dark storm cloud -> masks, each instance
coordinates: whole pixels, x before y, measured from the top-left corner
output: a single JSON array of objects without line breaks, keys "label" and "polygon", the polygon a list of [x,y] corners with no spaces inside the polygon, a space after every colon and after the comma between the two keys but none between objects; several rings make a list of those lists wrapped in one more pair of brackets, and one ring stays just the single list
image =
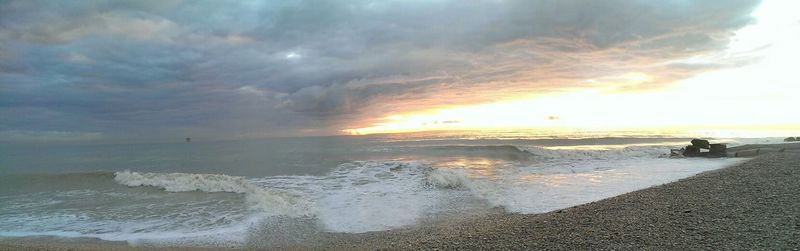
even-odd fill
[{"label": "dark storm cloud", "polygon": [[159,136],[172,133],[207,133],[216,135],[330,133],[346,124],[395,111],[498,99],[510,92],[544,92],[582,83],[581,80],[634,71],[650,71],[664,80],[651,83],[657,86],[716,66],[692,66],[667,62],[725,48],[732,31],[751,23],[750,13],[758,1],[494,1],[53,1],[5,1],[0,4],[0,127],[5,136],[35,132],[88,132],[73,135],[97,137],[97,133],[121,137],[129,134]]}]

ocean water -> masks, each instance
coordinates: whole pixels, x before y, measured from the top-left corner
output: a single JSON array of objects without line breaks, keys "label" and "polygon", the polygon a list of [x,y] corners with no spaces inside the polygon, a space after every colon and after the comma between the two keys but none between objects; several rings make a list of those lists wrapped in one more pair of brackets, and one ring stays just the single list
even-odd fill
[{"label": "ocean water", "polygon": [[[633,136],[573,135],[526,137],[510,136],[466,137],[462,135],[405,135],[315,137],[184,143],[79,145],[0,145],[0,236],[12,237],[44,235],[66,237],[84,237],[125,241],[136,245],[231,246],[271,245],[271,241],[310,241],[320,233],[358,233],[393,229],[455,217],[485,214],[499,209],[519,213],[541,213],[581,204],[672,181],[738,163],[744,159],[710,159],[668,158],[669,149],[687,144],[690,138],[638,134]],[[717,139],[731,144],[780,142],[780,138],[735,139]]]}]

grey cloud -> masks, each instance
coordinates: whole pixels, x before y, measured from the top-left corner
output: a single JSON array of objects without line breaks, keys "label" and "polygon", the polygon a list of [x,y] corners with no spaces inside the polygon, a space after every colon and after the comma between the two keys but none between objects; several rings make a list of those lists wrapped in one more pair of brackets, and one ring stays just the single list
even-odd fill
[{"label": "grey cloud", "polygon": [[191,131],[258,133],[262,131],[289,133],[298,128],[330,134],[351,121],[383,115],[398,109],[419,108],[501,99],[506,91],[544,92],[571,85],[581,85],[581,80],[634,71],[663,72],[664,81],[689,76],[716,66],[690,67],[664,63],[725,48],[732,31],[752,22],[749,14],[759,1],[442,1],[360,1],[7,1],[0,4],[0,107],[6,119],[0,122],[0,130],[10,131],[28,127],[51,131],[67,131],[81,128],[120,136],[136,129],[143,135],[184,130]]},{"label": "grey cloud", "polygon": [[402,76],[379,79],[360,80],[323,87],[317,85],[303,88],[288,96],[286,104],[288,108],[299,112],[316,116],[322,116],[327,117],[344,115],[354,113],[375,102],[390,103],[396,99],[407,99],[418,98],[423,99],[429,96],[425,93],[444,83],[450,82],[454,80],[447,76],[437,76],[420,79],[410,79]]}]

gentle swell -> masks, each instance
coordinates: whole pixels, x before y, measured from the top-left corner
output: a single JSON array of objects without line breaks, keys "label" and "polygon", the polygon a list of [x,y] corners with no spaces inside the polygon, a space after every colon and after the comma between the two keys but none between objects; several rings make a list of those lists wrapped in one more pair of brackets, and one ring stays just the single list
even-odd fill
[{"label": "gentle swell", "polygon": [[515,146],[511,145],[447,145],[445,146],[434,146],[429,148],[440,150],[450,150],[473,151],[486,151],[496,152],[519,153],[525,153]]},{"label": "gentle swell", "polygon": [[651,158],[663,156],[664,154],[669,152],[670,147],[658,145],[660,146],[630,146],[622,148],[606,149],[594,149],[590,150],[584,149],[556,149],[533,146],[529,147],[522,147],[524,152],[540,157],[554,159],[573,159],[577,160],[588,159],[611,159],[634,158]]},{"label": "gentle swell", "polygon": [[260,187],[249,182],[246,178],[242,177],[217,174],[168,173],[143,173],[127,171],[116,172],[114,179],[117,183],[132,187],[145,186],[149,186],[161,188],[169,192],[186,192],[191,191],[214,192],[224,192],[244,194],[248,203],[252,208],[279,215],[298,216],[312,215],[310,204],[296,196],[287,192]]},{"label": "gentle swell", "polygon": [[405,147],[399,150],[426,155],[432,154],[437,155],[451,156],[455,155],[474,156],[478,156],[503,159],[520,161],[531,160],[542,158],[553,159],[574,159],[578,160],[587,159],[608,159],[627,158],[650,157],[657,157],[669,152],[670,147],[663,145],[648,145],[634,146],[585,149],[563,148],[532,146],[496,145],[445,145],[442,146]]},{"label": "gentle swell", "polygon": [[515,146],[511,145],[445,145],[443,146],[426,146],[417,148],[419,154],[439,154],[447,156],[457,155],[474,156],[480,156],[494,158],[513,160],[526,160],[534,156],[530,153],[522,150]]}]

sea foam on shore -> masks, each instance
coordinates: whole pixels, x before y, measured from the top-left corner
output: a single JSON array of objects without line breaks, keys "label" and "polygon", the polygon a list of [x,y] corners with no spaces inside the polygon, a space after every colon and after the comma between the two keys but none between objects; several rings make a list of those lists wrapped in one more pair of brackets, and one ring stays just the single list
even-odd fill
[{"label": "sea foam on shore", "polygon": [[[0,236],[27,236],[46,235],[96,238],[142,245],[244,247],[256,242],[260,245],[272,245],[264,235],[279,236],[275,241],[301,242],[325,233],[361,233],[411,227],[422,222],[434,222],[442,219],[477,216],[500,210],[513,213],[541,213],[585,203],[677,180],[698,173],[738,163],[742,159],[672,159],[663,157],[673,143],[656,143],[650,138],[641,143],[604,146],[602,140],[583,145],[569,143],[553,146],[490,144],[461,141],[467,145],[450,142],[371,143],[362,148],[340,149],[341,156],[367,160],[345,160],[320,174],[302,174],[316,169],[297,169],[298,173],[282,175],[237,175],[236,162],[209,173],[198,167],[183,171],[160,172],[145,168],[127,168],[123,170],[44,174],[23,174],[0,177],[9,188],[1,197],[7,203],[0,207]],[[279,159],[297,149],[260,159]],[[269,229],[296,229],[287,235]],[[316,154],[330,150],[300,148]],[[302,160],[314,157],[309,153],[303,153]],[[321,161],[314,168],[325,167]],[[315,147],[317,143],[302,146]]]}]

